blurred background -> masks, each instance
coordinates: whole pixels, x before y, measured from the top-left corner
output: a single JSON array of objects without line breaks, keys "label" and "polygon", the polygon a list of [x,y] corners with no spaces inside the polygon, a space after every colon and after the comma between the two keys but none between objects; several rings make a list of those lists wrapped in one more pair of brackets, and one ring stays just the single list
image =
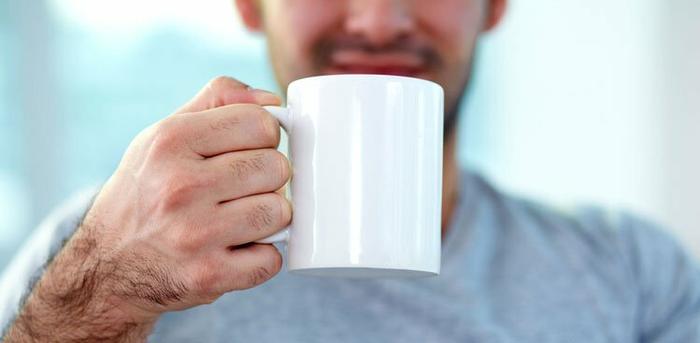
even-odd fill
[{"label": "blurred background", "polygon": [[[460,160],[509,191],[556,205],[591,204],[633,211],[664,225],[700,257],[700,164],[700,23],[699,0],[512,0],[504,25],[481,41],[472,91],[465,105],[460,130]],[[130,140],[143,128],[165,116],[187,100],[213,76],[231,75],[256,87],[278,91],[268,67],[263,37],[245,33],[229,0],[172,1],[158,0],[0,0],[0,217],[0,272],[41,219],[63,200],[80,189],[100,184],[112,173]]]}]

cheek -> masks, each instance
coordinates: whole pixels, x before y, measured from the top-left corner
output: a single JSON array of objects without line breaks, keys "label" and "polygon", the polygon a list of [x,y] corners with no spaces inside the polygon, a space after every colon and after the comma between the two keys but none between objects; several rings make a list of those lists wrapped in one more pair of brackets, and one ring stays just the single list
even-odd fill
[{"label": "cheek", "polygon": [[278,5],[274,12],[268,19],[273,21],[267,23],[268,40],[274,56],[276,56],[279,62],[284,64],[278,72],[285,74],[289,81],[315,73],[313,61],[312,49],[323,36],[335,30],[340,24],[344,10],[343,1],[313,0],[276,0]]},{"label": "cheek", "polygon": [[482,0],[440,0],[440,6],[436,6],[432,1],[417,0],[416,4],[426,4],[417,7],[416,16],[422,31],[432,43],[434,48],[439,51],[443,63],[435,75],[436,79],[445,89],[445,100],[446,112],[451,112],[457,104],[462,93],[463,88],[469,77],[472,57],[476,40],[481,30],[481,25],[484,12]]},{"label": "cheek", "polygon": [[439,7],[428,1],[420,2],[424,6],[418,6],[416,14],[424,30],[440,50],[446,63],[465,63],[470,59],[474,43],[479,33],[484,12],[483,1],[479,0],[441,0]]}]

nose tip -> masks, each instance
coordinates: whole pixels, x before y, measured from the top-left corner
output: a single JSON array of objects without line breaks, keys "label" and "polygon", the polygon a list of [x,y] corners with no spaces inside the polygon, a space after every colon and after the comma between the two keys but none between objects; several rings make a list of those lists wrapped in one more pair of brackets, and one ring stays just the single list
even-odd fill
[{"label": "nose tip", "polygon": [[351,7],[349,17],[346,21],[346,29],[348,33],[363,36],[371,43],[377,45],[384,45],[412,31],[414,24],[411,15],[406,7],[401,0],[367,0],[363,1],[355,1]]}]

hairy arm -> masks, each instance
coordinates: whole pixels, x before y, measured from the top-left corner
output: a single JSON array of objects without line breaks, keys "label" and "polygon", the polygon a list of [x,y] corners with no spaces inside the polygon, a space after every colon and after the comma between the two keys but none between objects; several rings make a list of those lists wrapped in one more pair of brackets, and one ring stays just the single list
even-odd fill
[{"label": "hairy arm", "polygon": [[144,342],[155,321],[147,316],[140,317],[126,312],[115,291],[117,286],[114,282],[117,275],[125,273],[119,271],[120,266],[99,256],[97,242],[94,238],[95,230],[82,226],[48,266],[44,274],[26,298],[16,319],[9,327],[3,340],[7,342],[43,342],[50,341],[73,342],[96,341],[125,342]]}]

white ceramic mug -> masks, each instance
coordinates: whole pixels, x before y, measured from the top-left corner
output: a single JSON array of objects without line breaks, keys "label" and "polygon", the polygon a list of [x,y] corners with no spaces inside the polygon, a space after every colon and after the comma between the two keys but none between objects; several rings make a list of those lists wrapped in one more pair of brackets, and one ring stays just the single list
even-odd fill
[{"label": "white ceramic mug", "polygon": [[287,270],[300,274],[322,276],[371,277],[425,276],[438,275],[440,270],[443,121],[443,90],[438,84],[415,78],[379,75],[330,75],[305,78],[291,82],[287,92],[287,107],[265,107],[279,120],[289,137],[289,156],[292,166],[291,195],[294,211],[290,227],[259,242],[287,242]]}]

